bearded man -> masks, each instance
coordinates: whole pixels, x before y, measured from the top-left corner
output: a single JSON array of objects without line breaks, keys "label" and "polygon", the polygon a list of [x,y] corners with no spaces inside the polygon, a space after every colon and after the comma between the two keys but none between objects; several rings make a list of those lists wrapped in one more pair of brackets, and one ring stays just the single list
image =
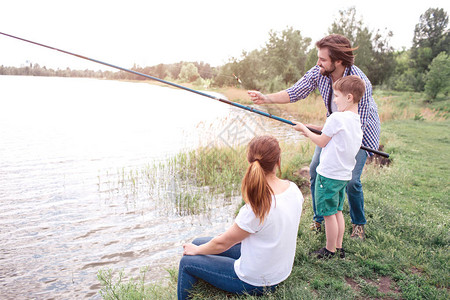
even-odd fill
[{"label": "bearded man", "polygon": [[[333,101],[334,96],[332,86],[339,78],[351,75],[355,75],[361,78],[365,83],[366,89],[358,107],[363,133],[362,145],[374,149],[379,149],[380,122],[377,107],[372,95],[372,85],[367,77],[354,63],[354,52],[358,48],[352,48],[349,40],[341,35],[333,34],[323,38],[316,43],[318,54],[318,63],[290,88],[276,93],[266,95],[256,91],[247,91],[251,99],[255,104],[282,104],[295,102],[305,98],[317,88],[322,96],[327,112],[327,117],[338,109]],[[364,211],[364,196],[360,177],[367,158],[374,154],[360,149],[356,157],[356,164],[346,190],[349,205],[352,224],[352,237],[364,240],[365,236],[364,226],[367,222]],[[311,230],[321,231],[321,224],[324,216],[317,215],[315,204],[315,193],[316,169],[320,161],[321,148],[317,146],[310,165],[310,176],[312,200],[314,211],[313,222],[311,226]],[[318,130],[323,128],[308,123],[307,126]]]}]

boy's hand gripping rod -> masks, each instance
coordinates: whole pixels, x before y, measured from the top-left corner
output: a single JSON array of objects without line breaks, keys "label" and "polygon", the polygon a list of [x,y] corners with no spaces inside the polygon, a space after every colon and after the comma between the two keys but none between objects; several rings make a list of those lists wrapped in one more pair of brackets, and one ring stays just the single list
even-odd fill
[{"label": "boy's hand gripping rod", "polygon": [[[32,41],[8,34],[0,32],[3,35],[39,46],[57,51],[97,63],[130,73],[147,78],[153,80],[178,88],[210,98],[251,112],[256,113],[269,118],[294,126],[296,124],[291,121],[275,116],[266,112],[255,109],[255,108],[243,105],[199,91],[174,83],[152,76],[142,73],[111,64],[77,54],[53,47]],[[389,157],[389,154],[381,151],[369,148],[361,144],[361,149],[370,152],[377,154],[384,157]],[[307,128],[312,132],[320,135],[321,131],[308,127]]]}]

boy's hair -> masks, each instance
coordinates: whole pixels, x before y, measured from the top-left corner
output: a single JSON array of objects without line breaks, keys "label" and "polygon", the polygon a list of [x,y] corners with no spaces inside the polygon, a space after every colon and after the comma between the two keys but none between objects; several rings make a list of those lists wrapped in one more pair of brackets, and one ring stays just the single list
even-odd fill
[{"label": "boy's hair", "polygon": [[359,77],[355,75],[351,75],[349,76],[343,77],[337,80],[333,85],[333,89],[337,90],[345,94],[352,94],[353,96],[353,102],[355,103],[359,103],[365,92],[365,84],[363,80]]},{"label": "boy's hair", "polygon": [[341,35],[337,34],[333,34],[328,36],[327,36],[316,42],[317,49],[328,48],[329,55],[332,62],[339,60],[341,60],[343,66],[348,67],[353,66],[355,56],[352,52],[359,47],[352,48],[349,39]]}]

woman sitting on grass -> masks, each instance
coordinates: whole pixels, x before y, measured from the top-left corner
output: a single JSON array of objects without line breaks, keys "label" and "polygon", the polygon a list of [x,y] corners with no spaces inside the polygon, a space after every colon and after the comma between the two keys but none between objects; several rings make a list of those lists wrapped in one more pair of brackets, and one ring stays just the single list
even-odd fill
[{"label": "woman sitting on grass", "polygon": [[187,299],[194,284],[201,279],[220,289],[237,294],[261,295],[266,291],[271,291],[291,274],[294,259],[297,234],[302,210],[303,198],[301,191],[293,182],[279,179],[276,174],[280,167],[281,150],[278,141],[273,137],[267,136],[253,138],[248,147],[247,158],[249,165],[242,182],[242,195],[246,204],[241,208],[232,226],[224,233],[214,238],[197,238],[190,244],[183,245],[184,251],[179,267],[178,284],[177,291],[179,299]]}]

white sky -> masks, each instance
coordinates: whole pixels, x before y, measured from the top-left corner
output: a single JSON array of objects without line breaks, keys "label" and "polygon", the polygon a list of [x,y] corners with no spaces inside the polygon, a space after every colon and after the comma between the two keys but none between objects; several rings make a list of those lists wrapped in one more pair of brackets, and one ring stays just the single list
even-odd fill
[{"label": "white sky", "polygon": [[[191,1],[171,0],[148,1],[140,0],[38,0],[1,0],[0,31],[113,64],[128,68],[134,65],[146,66],[183,61],[203,61],[214,66],[225,64],[230,57],[240,57],[243,50],[249,51],[261,48],[268,39],[269,30],[283,31],[288,25],[301,31],[302,36],[312,38],[313,43],[327,34],[330,24],[339,17],[338,11],[355,6],[358,17],[362,17],[364,24],[373,30],[386,28],[394,33],[391,43],[397,49],[410,48],[415,25],[419,22],[420,15],[431,7],[443,8],[450,15],[450,0],[407,1],[385,0],[349,0],[339,1],[321,0],[317,1],[283,0],[272,1],[260,0]],[[52,68],[93,69],[108,69],[100,65],[19,41],[0,35],[0,65],[11,66],[19,66],[28,61]]]}]

